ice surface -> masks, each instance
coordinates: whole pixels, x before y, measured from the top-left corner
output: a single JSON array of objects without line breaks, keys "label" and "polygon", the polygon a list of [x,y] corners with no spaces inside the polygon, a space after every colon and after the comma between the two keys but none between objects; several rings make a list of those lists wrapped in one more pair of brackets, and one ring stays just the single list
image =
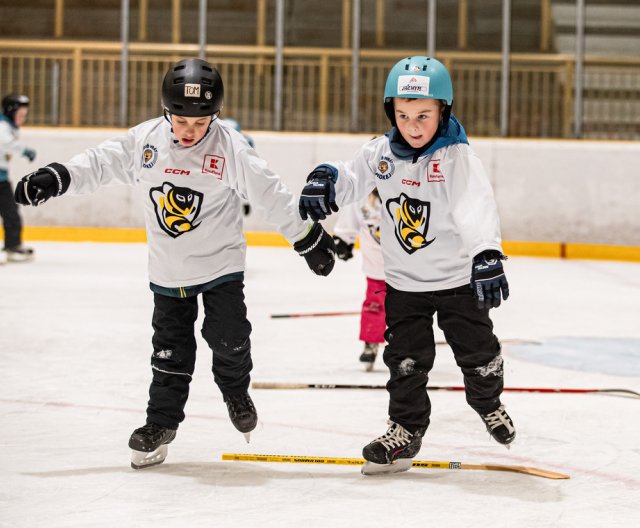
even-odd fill
[{"label": "ice surface", "polygon": [[[572,475],[570,480],[556,481],[512,473],[423,469],[382,477],[361,476],[360,467],[221,461],[223,452],[348,457],[360,457],[362,446],[386,431],[387,393],[383,390],[253,390],[261,421],[248,446],[230,423],[223,400],[212,380],[209,350],[197,331],[199,354],[185,419],[163,465],[136,472],[129,467],[128,435],[144,423],[150,371],[152,297],[146,275],[146,246],[139,245],[39,243],[35,263],[0,266],[0,351],[3,365],[0,398],[0,527],[332,527],[636,527],[640,518],[640,400],[609,395],[505,393],[503,399],[519,433],[510,451],[490,440],[479,417],[467,406],[461,392],[432,392],[432,423],[417,459],[534,466]],[[626,388],[640,391],[640,264],[512,257],[506,264],[512,297],[492,315],[499,338],[540,340],[540,345],[504,344],[506,386],[594,388]],[[331,277],[312,276],[302,259],[286,248],[249,248],[246,294],[253,335],[254,381],[384,384],[388,375],[380,358],[373,372],[365,372],[359,361],[358,316],[285,319],[269,319],[272,313],[358,310],[365,290],[359,255],[348,263],[338,262]],[[460,385],[463,380],[447,346],[441,346],[431,378],[432,385]]]}]

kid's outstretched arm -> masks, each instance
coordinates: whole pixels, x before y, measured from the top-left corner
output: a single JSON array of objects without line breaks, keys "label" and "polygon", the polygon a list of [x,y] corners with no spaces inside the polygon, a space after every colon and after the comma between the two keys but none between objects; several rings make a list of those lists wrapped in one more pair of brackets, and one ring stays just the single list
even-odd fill
[{"label": "kid's outstretched arm", "polygon": [[53,197],[57,197],[63,194],[68,190],[70,183],[70,176],[68,171],[65,166],[58,163],[52,163],[24,177],[17,183],[15,191],[15,199],[17,203],[27,206],[37,206]]}]

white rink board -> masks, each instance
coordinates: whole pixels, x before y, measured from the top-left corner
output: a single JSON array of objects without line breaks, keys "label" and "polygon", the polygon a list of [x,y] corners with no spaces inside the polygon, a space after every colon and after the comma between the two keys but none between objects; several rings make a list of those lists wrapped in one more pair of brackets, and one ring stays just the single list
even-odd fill
[{"label": "white rink board", "polygon": [[[640,143],[632,142],[477,139],[471,138],[471,145],[484,163],[494,188],[501,218],[504,240],[511,240],[640,246],[640,175],[638,171],[640,156]],[[363,143],[371,139],[369,135],[336,135],[251,132],[257,150],[280,176],[292,192],[299,193],[310,170],[318,164],[326,161],[352,158]],[[84,227],[143,227],[138,195],[126,185],[100,189],[95,195],[55,200],[40,208],[24,210],[26,225],[64,225]],[[53,161],[64,162],[78,152],[122,132],[118,130],[46,129],[24,128],[22,140],[38,150],[37,162],[30,164],[22,158],[12,164],[12,180],[36,167]],[[274,231],[255,206],[244,226],[249,231]],[[331,229],[335,220],[334,216],[325,224]]]}]

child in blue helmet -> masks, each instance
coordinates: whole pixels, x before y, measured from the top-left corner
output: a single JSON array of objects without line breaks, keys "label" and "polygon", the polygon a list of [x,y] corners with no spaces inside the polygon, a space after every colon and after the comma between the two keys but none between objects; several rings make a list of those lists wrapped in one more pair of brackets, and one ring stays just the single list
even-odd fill
[{"label": "child in blue helmet", "polygon": [[376,186],[382,199],[381,238],[387,287],[385,348],[383,360],[391,372],[387,387],[390,396],[388,432],[363,448],[364,473],[403,471],[409,468],[430,422],[431,405],[426,388],[435,357],[434,314],[463,373],[467,403],[480,415],[490,434],[497,442],[507,446],[516,438],[514,426],[500,399],[503,388],[503,364],[499,341],[493,333],[489,310],[508,298],[509,291],[502,264],[503,256],[498,213],[492,190],[482,164],[470,147],[463,127],[451,113],[453,94],[451,78],[443,64],[431,57],[416,56],[402,59],[391,69],[385,85],[384,108],[393,128],[386,135],[368,142],[354,160],[324,163],[315,168],[308,177],[299,202],[301,217],[322,220],[341,206],[362,199]]}]

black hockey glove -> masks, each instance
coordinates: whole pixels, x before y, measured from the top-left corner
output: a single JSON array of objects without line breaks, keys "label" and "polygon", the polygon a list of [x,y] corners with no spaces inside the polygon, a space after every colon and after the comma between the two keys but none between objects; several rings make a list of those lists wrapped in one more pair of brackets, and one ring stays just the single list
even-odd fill
[{"label": "black hockey glove", "polygon": [[304,257],[309,267],[315,274],[326,276],[332,271],[335,263],[335,259],[336,247],[330,235],[324,230],[320,224],[316,223],[305,237],[305,238],[295,243],[294,248],[300,255]]},{"label": "black hockey glove", "polygon": [[68,190],[70,183],[70,176],[68,171],[63,165],[56,163],[52,163],[24,177],[17,183],[15,191],[15,199],[18,204],[26,205],[37,206],[51,198],[60,196]]},{"label": "black hockey glove", "polygon": [[324,219],[333,212],[337,212],[339,209],[335,201],[335,183],[337,179],[337,172],[335,168],[329,165],[320,165],[311,172],[307,178],[307,184],[302,191],[299,203],[299,211],[303,220],[309,217],[316,222]]},{"label": "black hockey glove", "polygon": [[505,301],[509,296],[509,288],[501,260],[508,258],[499,252],[494,250],[488,250],[482,252],[474,257],[472,268],[471,286],[479,309],[488,309],[494,307],[498,307],[501,303],[501,295]]},{"label": "black hockey glove", "polygon": [[35,161],[36,155],[36,151],[33,149],[29,148],[25,148],[21,154],[31,162]]},{"label": "black hockey glove", "polygon": [[353,257],[353,252],[354,244],[349,244],[337,236],[333,235],[333,239],[336,246],[337,253],[337,257],[342,260],[347,261]]}]

